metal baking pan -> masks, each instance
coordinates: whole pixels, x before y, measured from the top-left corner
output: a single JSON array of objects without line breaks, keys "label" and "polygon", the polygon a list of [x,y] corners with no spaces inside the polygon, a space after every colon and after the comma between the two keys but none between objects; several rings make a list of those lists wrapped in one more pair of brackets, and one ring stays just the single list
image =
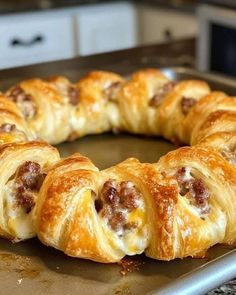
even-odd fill
[{"label": "metal baking pan", "polygon": [[[38,295],[53,294],[81,294],[85,295],[102,294],[126,295],[137,294],[171,294],[203,294],[226,281],[236,277],[236,251],[226,246],[218,245],[209,250],[207,257],[203,259],[197,259],[187,258],[182,260],[178,259],[168,262],[157,261],[142,257],[138,258],[144,262],[140,269],[125,276],[120,276],[120,266],[114,264],[106,265],[80,259],[71,258],[56,250],[42,245],[38,240],[34,239],[16,244],[12,244],[2,239],[0,243],[0,275],[1,289],[0,294],[30,294],[34,293]],[[115,164],[129,157],[136,157],[145,162],[155,162],[162,155],[176,147],[163,139],[120,134],[115,136],[111,134],[88,136],[71,143],[64,143],[58,146],[62,156],[67,156],[77,151],[91,158],[98,167],[102,169]],[[190,79],[204,79],[216,90],[223,90],[232,95],[236,94],[236,84],[234,80],[212,74],[203,74],[187,68],[166,68],[162,71],[175,80]],[[86,70],[82,68],[76,72],[65,71],[76,81]],[[9,78],[0,73],[0,85],[9,85]],[[28,75],[38,76],[37,65],[32,68],[28,67]],[[20,76],[14,76],[14,70],[12,70],[13,81],[20,80]],[[7,74],[11,74],[10,69]],[[126,75],[128,71],[126,67]]]}]

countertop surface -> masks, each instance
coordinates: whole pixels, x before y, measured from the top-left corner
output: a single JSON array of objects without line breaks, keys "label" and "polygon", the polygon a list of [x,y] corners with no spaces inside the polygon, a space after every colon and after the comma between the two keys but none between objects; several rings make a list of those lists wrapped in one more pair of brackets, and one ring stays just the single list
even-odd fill
[{"label": "countertop surface", "polygon": [[234,295],[236,294],[236,279],[231,281],[230,281],[220,287],[209,292],[208,295],[217,295],[221,294]]}]

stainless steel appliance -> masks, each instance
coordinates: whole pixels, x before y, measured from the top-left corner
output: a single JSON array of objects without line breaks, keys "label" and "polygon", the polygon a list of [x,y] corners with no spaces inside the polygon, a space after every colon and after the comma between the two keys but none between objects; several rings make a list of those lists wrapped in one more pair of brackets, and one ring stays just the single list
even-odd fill
[{"label": "stainless steel appliance", "polygon": [[229,1],[223,4],[228,4],[227,9],[226,7],[207,5],[201,5],[198,10],[199,24],[200,29],[199,36],[198,46],[197,51],[197,66],[199,70],[204,71],[212,71],[219,72],[230,75],[236,76],[236,4],[229,9]]}]

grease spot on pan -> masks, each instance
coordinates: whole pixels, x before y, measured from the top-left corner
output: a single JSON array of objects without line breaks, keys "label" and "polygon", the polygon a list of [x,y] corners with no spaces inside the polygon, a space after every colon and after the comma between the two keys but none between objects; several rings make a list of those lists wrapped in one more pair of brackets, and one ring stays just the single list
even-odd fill
[{"label": "grease spot on pan", "polygon": [[4,253],[0,253],[0,259],[4,264],[4,269],[1,269],[1,266],[0,270],[4,270],[13,271],[19,274],[20,278],[21,279],[28,278],[33,279],[40,275],[40,274],[42,270],[38,265],[36,265],[32,262],[30,257],[22,256],[16,254]]},{"label": "grease spot on pan", "polygon": [[116,295],[131,295],[133,294],[129,287],[128,283],[123,283],[125,284],[122,284],[118,286],[113,289],[113,294]]}]

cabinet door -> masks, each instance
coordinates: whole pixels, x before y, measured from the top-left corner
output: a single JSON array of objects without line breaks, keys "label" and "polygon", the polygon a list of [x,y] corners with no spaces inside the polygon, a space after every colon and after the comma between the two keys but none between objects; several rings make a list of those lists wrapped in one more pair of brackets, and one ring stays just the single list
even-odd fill
[{"label": "cabinet door", "polygon": [[165,9],[155,7],[139,6],[139,22],[140,38],[140,42],[144,44],[156,43],[160,43],[177,39],[191,37],[198,35],[198,26],[196,17],[193,15],[175,10]]},{"label": "cabinet door", "polygon": [[30,13],[18,15],[11,15],[0,17],[0,36],[1,40],[0,45],[0,67],[2,68],[35,63],[72,57],[75,53],[73,37],[73,23],[71,15],[55,15],[52,13],[44,13]]},{"label": "cabinet door", "polygon": [[76,18],[77,34],[78,32],[77,43],[78,53],[81,55],[85,55],[116,50],[135,46],[137,44],[136,19],[136,8],[130,3],[123,2],[121,3],[102,4],[85,6],[80,8]]}]

